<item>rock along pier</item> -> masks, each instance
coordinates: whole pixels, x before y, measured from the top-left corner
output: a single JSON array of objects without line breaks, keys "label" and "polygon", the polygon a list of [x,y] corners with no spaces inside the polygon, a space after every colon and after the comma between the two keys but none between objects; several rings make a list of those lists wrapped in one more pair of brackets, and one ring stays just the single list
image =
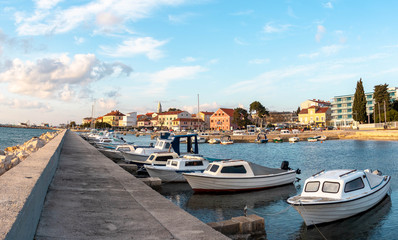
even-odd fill
[{"label": "rock along pier", "polygon": [[0,189],[3,193],[0,197],[0,239],[230,239],[181,209],[107,158],[75,133],[68,131],[64,131],[39,151],[29,156],[26,160],[10,170],[0,177]]}]

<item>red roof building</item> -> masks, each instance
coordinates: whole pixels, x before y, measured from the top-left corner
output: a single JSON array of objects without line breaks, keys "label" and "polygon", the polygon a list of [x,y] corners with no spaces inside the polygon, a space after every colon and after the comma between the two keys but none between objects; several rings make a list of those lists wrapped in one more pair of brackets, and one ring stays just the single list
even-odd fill
[{"label": "red roof building", "polygon": [[220,108],[210,116],[210,129],[215,130],[232,130],[237,129],[237,125],[233,122],[233,117],[234,109],[222,108]]}]

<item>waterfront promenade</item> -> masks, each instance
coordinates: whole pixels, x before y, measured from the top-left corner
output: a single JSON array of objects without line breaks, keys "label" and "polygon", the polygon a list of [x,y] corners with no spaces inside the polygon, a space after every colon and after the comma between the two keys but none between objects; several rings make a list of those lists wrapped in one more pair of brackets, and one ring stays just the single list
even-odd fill
[{"label": "waterfront promenade", "polygon": [[104,156],[75,133],[68,131],[65,135],[64,143],[61,153],[58,167],[53,180],[48,190],[43,209],[34,239],[180,239],[229,239],[178,207]]}]

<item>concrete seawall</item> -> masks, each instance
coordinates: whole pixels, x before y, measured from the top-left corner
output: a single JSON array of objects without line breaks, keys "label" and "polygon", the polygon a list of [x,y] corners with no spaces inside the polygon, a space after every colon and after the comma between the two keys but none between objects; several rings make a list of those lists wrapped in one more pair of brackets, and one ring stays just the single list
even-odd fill
[{"label": "concrete seawall", "polygon": [[0,179],[0,239],[33,239],[43,206],[47,191],[56,170],[66,131],[63,131],[57,136],[38,151],[33,153],[22,162],[2,175]]}]

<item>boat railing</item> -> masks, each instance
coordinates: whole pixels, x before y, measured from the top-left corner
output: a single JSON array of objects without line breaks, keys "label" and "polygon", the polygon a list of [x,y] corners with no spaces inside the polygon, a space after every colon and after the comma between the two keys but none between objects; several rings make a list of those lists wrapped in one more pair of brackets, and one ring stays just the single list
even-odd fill
[{"label": "boat railing", "polygon": [[315,176],[320,174],[326,170],[321,170],[321,171],[316,173],[311,176],[314,177],[315,177]]},{"label": "boat railing", "polygon": [[339,177],[342,177],[354,172],[358,170],[355,169],[353,170],[351,170],[343,174],[339,175]]}]

